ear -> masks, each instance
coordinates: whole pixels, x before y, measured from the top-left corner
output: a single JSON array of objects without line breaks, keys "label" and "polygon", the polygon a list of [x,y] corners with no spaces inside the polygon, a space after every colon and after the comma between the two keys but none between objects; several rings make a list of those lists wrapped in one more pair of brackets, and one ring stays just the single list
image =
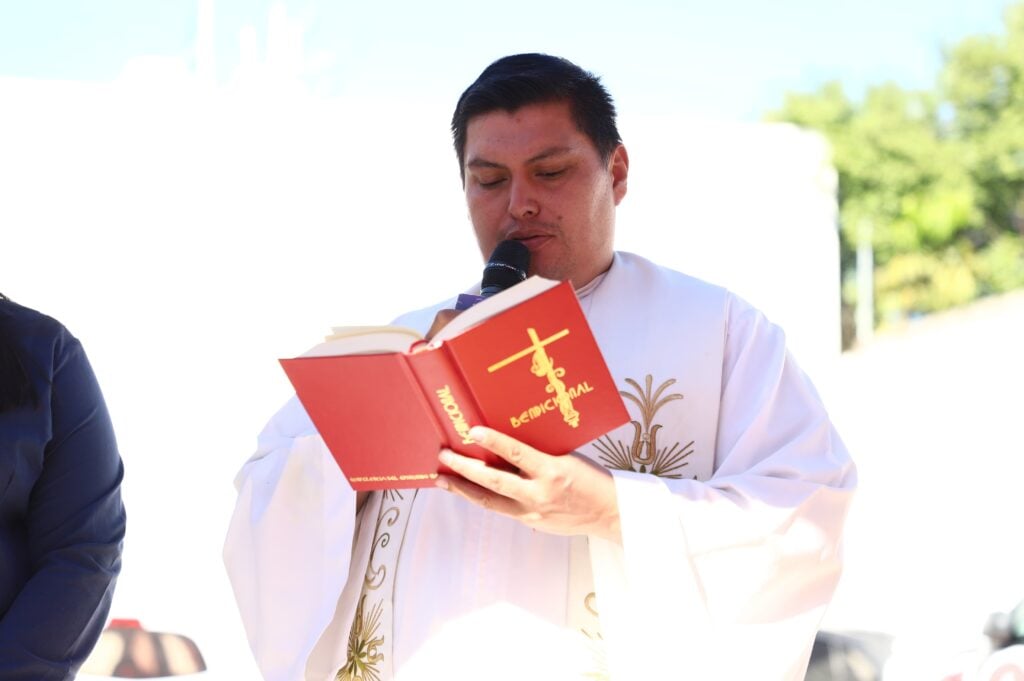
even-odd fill
[{"label": "ear", "polygon": [[611,174],[614,200],[616,206],[620,203],[627,191],[627,182],[629,161],[628,154],[624,145],[619,144],[609,159],[609,170]]}]

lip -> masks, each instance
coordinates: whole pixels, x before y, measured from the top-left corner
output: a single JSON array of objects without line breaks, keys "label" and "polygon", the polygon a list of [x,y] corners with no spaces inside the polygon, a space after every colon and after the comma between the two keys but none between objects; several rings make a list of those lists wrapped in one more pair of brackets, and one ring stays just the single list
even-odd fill
[{"label": "lip", "polygon": [[524,244],[532,252],[540,248],[554,237],[548,233],[528,231],[517,231],[509,234],[504,238],[518,241]]}]

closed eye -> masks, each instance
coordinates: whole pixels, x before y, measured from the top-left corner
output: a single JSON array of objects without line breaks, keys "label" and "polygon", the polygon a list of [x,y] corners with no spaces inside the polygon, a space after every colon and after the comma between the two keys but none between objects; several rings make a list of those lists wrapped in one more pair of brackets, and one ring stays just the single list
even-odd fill
[{"label": "closed eye", "polygon": [[484,189],[489,189],[497,187],[503,183],[508,177],[505,173],[486,172],[482,173],[474,173],[472,177],[476,185]]}]

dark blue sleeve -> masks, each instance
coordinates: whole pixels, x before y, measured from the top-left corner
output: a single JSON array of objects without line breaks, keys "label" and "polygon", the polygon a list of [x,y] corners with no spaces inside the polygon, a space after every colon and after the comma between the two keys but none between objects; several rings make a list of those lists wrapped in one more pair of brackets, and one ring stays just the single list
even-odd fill
[{"label": "dark blue sleeve", "polygon": [[52,388],[49,394],[53,434],[45,448],[42,470],[31,492],[25,520],[31,576],[0,621],[0,679],[7,681],[40,681],[72,679],[96,642],[105,623],[121,561],[121,552],[125,529],[125,514],[120,494],[123,469],[109,415],[92,369],[79,342],[65,331],[54,345]]}]

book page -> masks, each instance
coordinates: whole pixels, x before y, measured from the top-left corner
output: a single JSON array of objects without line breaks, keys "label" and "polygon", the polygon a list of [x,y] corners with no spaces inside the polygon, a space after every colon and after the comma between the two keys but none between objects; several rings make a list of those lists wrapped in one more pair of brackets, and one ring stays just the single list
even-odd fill
[{"label": "book page", "polygon": [[444,327],[431,339],[430,347],[436,347],[443,341],[457,335],[502,311],[515,306],[561,283],[535,275],[520,283],[485,299],[463,312]]},{"label": "book page", "polygon": [[325,337],[325,341],[329,341],[345,337],[386,332],[401,332],[412,336],[417,339],[422,339],[422,335],[416,330],[408,327],[387,325],[378,325],[376,326],[354,326],[332,327],[331,334]]},{"label": "book page", "polygon": [[[424,339],[421,333],[411,328],[398,326],[351,326],[347,327],[332,327],[332,332],[324,342],[300,355],[305,357],[384,353],[389,352],[407,352],[414,342]],[[533,276],[506,290],[488,297],[460,314],[437,333],[428,347],[437,347],[445,340],[453,337],[495,315],[519,304],[561,283],[537,276]]]},{"label": "book page", "polygon": [[413,329],[398,326],[392,327],[340,327],[324,342],[303,353],[301,357],[311,357],[362,354],[373,354],[394,352],[405,353],[414,342],[422,339],[422,335]]}]

